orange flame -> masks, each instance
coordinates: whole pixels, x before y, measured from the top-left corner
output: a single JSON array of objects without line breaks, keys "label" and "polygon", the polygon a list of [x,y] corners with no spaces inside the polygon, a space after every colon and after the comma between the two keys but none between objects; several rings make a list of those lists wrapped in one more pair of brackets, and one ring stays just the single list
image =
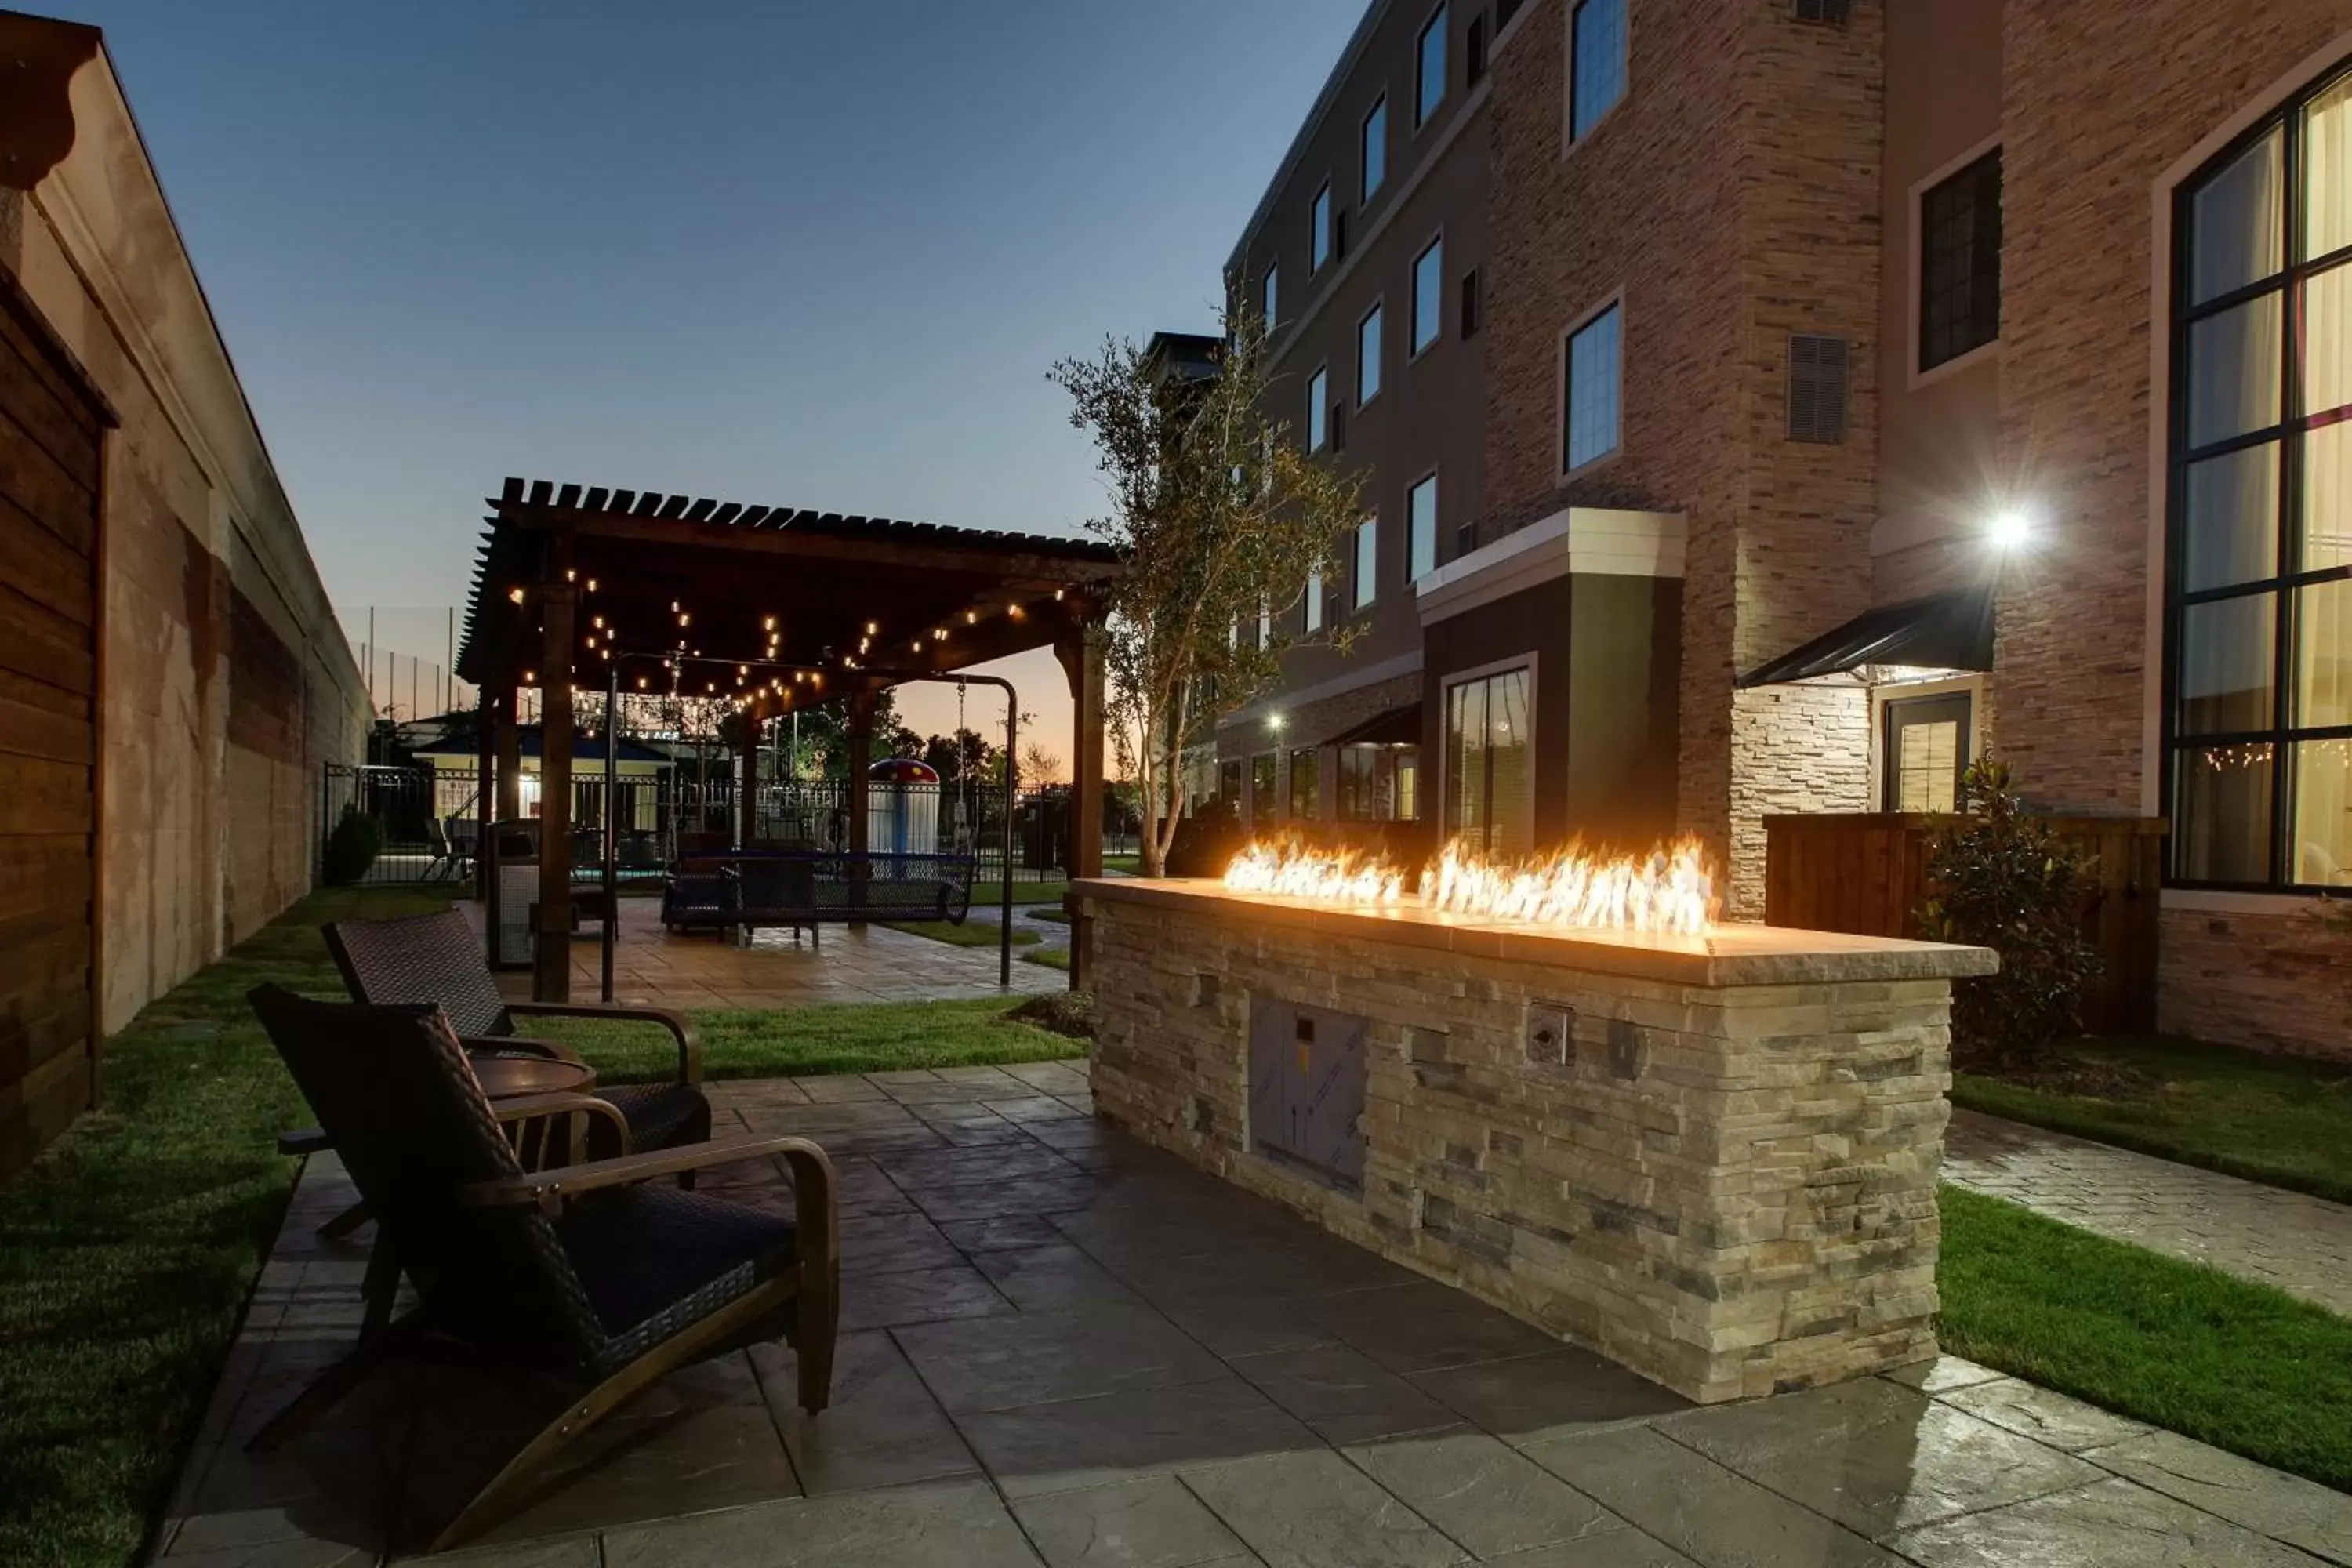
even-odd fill
[{"label": "orange flame", "polygon": [[[1576,847],[1512,863],[1490,860],[1453,843],[1421,877],[1419,901],[1431,910],[1470,920],[1568,928],[1702,936],[1712,929],[1717,907],[1712,877],[1699,844],[1689,839],[1643,856],[1601,858]],[[1350,852],[1253,843],[1235,858],[1224,878],[1224,886],[1235,891],[1276,894],[1337,905],[1391,906],[1403,902],[1403,873],[1390,865]]]}]

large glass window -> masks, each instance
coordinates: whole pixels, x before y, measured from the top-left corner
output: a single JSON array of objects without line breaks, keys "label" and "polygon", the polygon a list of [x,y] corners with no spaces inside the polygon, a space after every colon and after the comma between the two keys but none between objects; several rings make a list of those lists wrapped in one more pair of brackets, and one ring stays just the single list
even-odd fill
[{"label": "large glass window", "polygon": [[1307,390],[1308,407],[1307,413],[1307,448],[1309,452],[1320,451],[1328,440],[1328,375],[1326,370],[1318,368],[1309,375]]},{"label": "large glass window", "polygon": [[1318,190],[1310,207],[1310,271],[1319,271],[1331,258],[1333,231],[1331,192],[1328,183]]},{"label": "large glass window", "polygon": [[1417,354],[1435,342],[1442,331],[1442,305],[1444,280],[1443,237],[1432,240],[1414,260],[1412,274],[1412,352]]},{"label": "large glass window", "polygon": [[2263,889],[2338,889],[2352,885],[2352,471],[2345,447],[2352,430],[2352,73],[2339,73],[2285,105],[2182,189],[2176,205],[2166,719],[2173,879],[2185,883]]},{"label": "large glass window", "polygon": [[1918,216],[1920,265],[1918,369],[1925,372],[1998,338],[2000,309],[2001,163],[1998,147],[1922,194]]},{"label": "large glass window", "polygon": [[1261,289],[1261,308],[1264,328],[1270,335],[1278,321],[1278,265],[1269,265],[1263,276]]},{"label": "large glass window", "polygon": [[1355,532],[1353,572],[1353,605],[1359,611],[1373,603],[1377,591],[1377,518],[1367,518],[1358,525]]},{"label": "large glass window", "polygon": [[1289,757],[1288,816],[1295,820],[1316,820],[1321,817],[1319,785],[1319,752],[1310,747],[1291,751]]},{"label": "large glass window", "polygon": [[1359,204],[1367,203],[1384,183],[1387,147],[1386,104],[1384,96],[1376,101],[1362,122],[1360,143],[1361,175]]},{"label": "large glass window", "polygon": [[1383,309],[1376,303],[1360,322],[1356,401],[1360,407],[1378,395],[1381,386]]},{"label": "large glass window", "polygon": [[1262,826],[1271,824],[1277,815],[1277,756],[1273,751],[1255,755],[1251,760],[1249,815],[1252,826]]},{"label": "large glass window", "polygon": [[1438,520],[1438,477],[1433,473],[1418,481],[1407,493],[1408,544],[1408,580],[1416,583],[1435,570]]},{"label": "large glass window", "polygon": [[1446,90],[1446,54],[1447,8],[1441,5],[1424,26],[1416,44],[1415,129],[1427,122],[1443,100]]},{"label": "large glass window", "polygon": [[1532,763],[1528,669],[1519,668],[1455,683],[1447,689],[1446,748],[1444,783],[1446,832],[1467,847],[1496,855],[1522,855],[1532,847]]},{"label": "large glass window", "polygon": [[1342,746],[1338,752],[1338,816],[1345,821],[1409,821],[1418,819],[1418,746],[1363,743]]},{"label": "large glass window", "polygon": [[1619,442],[1619,404],[1621,342],[1621,309],[1612,304],[1570,334],[1564,358],[1562,472],[1573,471],[1615,449]]},{"label": "large glass window", "polygon": [[1570,121],[1571,140],[1580,139],[1625,94],[1627,76],[1627,47],[1625,0],[1580,0],[1572,12]]}]

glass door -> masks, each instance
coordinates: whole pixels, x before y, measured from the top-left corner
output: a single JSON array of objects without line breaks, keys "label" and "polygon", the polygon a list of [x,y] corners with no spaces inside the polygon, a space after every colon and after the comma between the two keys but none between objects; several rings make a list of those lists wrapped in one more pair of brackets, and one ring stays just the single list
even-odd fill
[{"label": "glass door", "polygon": [[1894,812],[1949,813],[1957,810],[1959,777],[1969,763],[1972,698],[1962,692],[1888,701],[1885,704],[1884,809]]}]

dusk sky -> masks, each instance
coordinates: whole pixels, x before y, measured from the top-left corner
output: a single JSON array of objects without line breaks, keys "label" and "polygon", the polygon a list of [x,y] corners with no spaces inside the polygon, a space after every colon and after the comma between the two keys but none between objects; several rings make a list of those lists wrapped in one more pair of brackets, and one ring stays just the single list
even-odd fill
[{"label": "dusk sky", "polygon": [[[1213,328],[1221,265],[1359,16],[1363,0],[1099,0],[856,5],[417,2],[393,7],[175,0],[37,0],[32,8],[100,25],[278,466],[349,633],[378,605],[382,643],[437,658],[446,608],[464,595],[485,497],[509,474],[997,528],[1067,533],[1102,505],[1090,452],[1045,369],[1111,334]],[[1040,655],[1014,676],[1064,755],[1067,705],[1058,668]],[[954,698],[902,699],[922,729],[944,727]]]}]

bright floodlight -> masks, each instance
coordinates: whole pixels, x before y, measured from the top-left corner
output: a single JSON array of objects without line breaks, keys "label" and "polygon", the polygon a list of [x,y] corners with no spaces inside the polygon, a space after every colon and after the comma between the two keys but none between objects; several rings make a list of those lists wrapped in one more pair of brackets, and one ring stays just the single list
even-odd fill
[{"label": "bright floodlight", "polygon": [[1267,717],[1267,725],[1270,731],[1278,732],[1284,728],[1286,721],[1284,715],[1279,712],[1274,712]]},{"label": "bright floodlight", "polygon": [[1989,540],[1995,550],[2004,552],[2013,552],[2024,547],[2031,542],[2033,531],[2032,518],[2022,508],[2010,507],[1997,512],[1991,520],[1988,531]]}]

